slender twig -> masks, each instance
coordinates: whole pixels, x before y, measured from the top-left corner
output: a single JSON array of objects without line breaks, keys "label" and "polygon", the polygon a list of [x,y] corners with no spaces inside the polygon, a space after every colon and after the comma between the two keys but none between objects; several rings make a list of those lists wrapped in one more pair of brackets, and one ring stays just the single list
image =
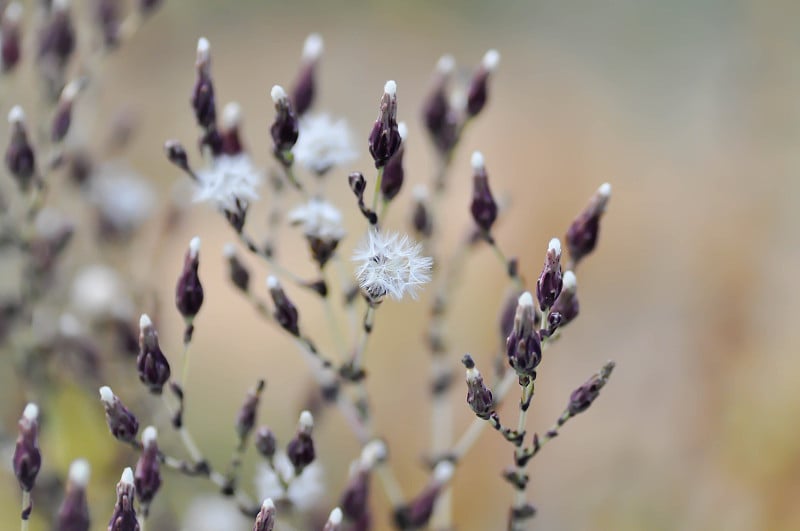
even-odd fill
[{"label": "slender twig", "polygon": [[23,490],[22,495],[22,501],[21,524],[21,531],[27,531],[29,528],[29,518],[32,506],[30,492],[26,490]]}]

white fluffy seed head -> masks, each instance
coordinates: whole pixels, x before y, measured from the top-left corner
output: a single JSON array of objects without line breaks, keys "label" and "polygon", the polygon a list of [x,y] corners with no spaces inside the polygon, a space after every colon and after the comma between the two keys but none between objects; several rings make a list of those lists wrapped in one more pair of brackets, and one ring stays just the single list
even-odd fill
[{"label": "white fluffy seed head", "polygon": [[77,459],[71,463],[69,470],[69,480],[72,485],[82,488],[85,488],[88,484],[90,477],[91,469],[87,460],[83,459]]},{"label": "white fluffy seed head", "polygon": [[452,55],[447,54],[440,57],[438,61],[436,66],[436,70],[440,73],[444,75],[448,75],[454,71],[455,67],[455,61]]},{"label": "white fluffy seed head", "polygon": [[433,477],[436,482],[440,484],[444,484],[448,482],[452,477],[454,472],[454,466],[452,462],[448,461],[442,461],[437,464],[433,472]]},{"label": "white fluffy seed head", "polygon": [[228,130],[236,128],[240,126],[242,117],[242,112],[241,105],[237,102],[229,102],[224,106],[223,110],[222,123],[223,129]]},{"label": "white fluffy seed head", "polygon": [[28,403],[24,409],[22,417],[30,421],[34,421],[38,420],[39,410],[38,406],[34,403]]},{"label": "white fluffy seed head", "polygon": [[192,259],[196,259],[199,253],[201,242],[199,237],[195,236],[190,240],[189,247],[189,254]]},{"label": "white fluffy seed head", "polygon": [[387,454],[387,449],[385,443],[378,438],[367,443],[362,449],[360,458],[361,464],[365,468],[370,469],[385,458]]},{"label": "white fluffy seed head", "polygon": [[405,122],[399,122],[398,125],[398,132],[402,140],[404,143],[407,137],[408,130],[407,126]]},{"label": "white fluffy seed head", "polygon": [[122,473],[120,483],[127,485],[134,486],[134,476],[131,467],[126,467]]},{"label": "white fluffy seed head", "polygon": [[324,49],[324,43],[322,37],[317,33],[311,33],[306,39],[304,43],[302,56],[304,60],[315,61],[320,57]]},{"label": "white fluffy seed head", "polygon": [[335,507],[331,512],[328,519],[328,523],[332,525],[338,526],[342,524],[343,519],[343,515],[342,511],[339,507]]},{"label": "white fluffy seed head", "polygon": [[142,314],[140,318],[139,323],[140,330],[141,330],[152,327],[153,324],[151,319],[150,318],[147,314]]},{"label": "white fluffy seed head", "polygon": [[223,256],[228,259],[235,257],[237,253],[235,244],[231,242],[227,242],[223,247]]},{"label": "white fluffy seed head", "polygon": [[299,421],[299,426],[301,430],[307,431],[313,429],[313,416],[309,411],[305,410],[300,414]]},{"label": "white fluffy seed head", "polygon": [[576,277],[573,271],[570,270],[565,272],[562,279],[563,285],[562,289],[568,292],[575,292],[577,285]]},{"label": "white fluffy seed head", "polygon": [[558,256],[560,257],[561,253],[561,243],[559,239],[557,238],[552,238],[549,243],[548,248],[548,252],[553,252]]},{"label": "white fluffy seed head", "polygon": [[4,19],[10,23],[15,24],[21,21],[23,13],[23,8],[21,3],[16,1],[9,4],[6,8],[4,12]]},{"label": "white fluffy seed head", "polygon": [[271,290],[280,288],[280,283],[278,279],[273,275],[271,275],[267,277],[267,287]]},{"label": "white fluffy seed head", "polygon": [[606,182],[599,187],[597,192],[602,196],[607,198],[610,197],[611,193],[611,184]]},{"label": "white fluffy seed head", "polygon": [[500,59],[500,55],[498,51],[494,49],[492,49],[486,52],[482,60],[482,65],[484,69],[490,72],[494,71],[497,67],[499,63]]},{"label": "white fluffy seed head", "polygon": [[529,307],[533,307],[533,298],[530,292],[526,291],[519,297],[518,302],[518,306]]},{"label": "white fluffy seed head", "polygon": [[485,163],[483,155],[480,151],[474,151],[471,157],[471,163],[473,170],[477,171],[485,169]]},{"label": "white fluffy seed head", "polygon": [[101,400],[103,403],[110,405],[114,402],[115,396],[112,390],[109,386],[103,386],[99,388],[99,392]]},{"label": "white fluffy seed head", "polygon": [[210,43],[208,39],[204,37],[198,38],[197,49],[197,59],[198,63],[204,63],[208,61],[210,57]]},{"label": "white fluffy seed head", "polygon": [[157,442],[157,429],[153,426],[147,426],[142,433],[142,442],[145,447],[147,447]]},{"label": "white fluffy seed head", "polygon": [[390,80],[385,83],[384,88],[384,93],[392,97],[396,96],[397,89],[397,85],[395,81],[394,80]]},{"label": "white fluffy seed head", "polygon": [[287,96],[285,90],[279,85],[274,85],[271,90],[270,94],[272,99],[274,103],[278,103],[286,100]]},{"label": "white fluffy seed head", "polygon": [[24,124],[25,120],[25,115],[24,111],[20,105],[16,105],[9,111],[8,118],[8,122],[11,124]]}]

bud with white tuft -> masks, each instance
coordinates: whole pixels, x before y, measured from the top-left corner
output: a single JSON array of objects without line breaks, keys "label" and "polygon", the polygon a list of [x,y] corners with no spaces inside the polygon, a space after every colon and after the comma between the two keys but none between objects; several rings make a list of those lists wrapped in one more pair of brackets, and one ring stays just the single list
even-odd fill
[{"label": "bud with white tuft", "polygon": [[240,105],[236,102],[228,102],[223,109],[223,111],[220,137],[222,153],[227,155],[234,156],[242,154],[244,149],[240,134],[240,128],[242,120],[242,110]]},{"label": "bud with white tuft", "polygon": [[91,470],[88,462],[84,459],[79,459],[72,462],[70,466],[66,494],[57,514],[55,527],[56,531],[90,531],[90,518],[86,492]]},{"label": "bud with white tuft", "polygon": [[404,121],[398,124],[398,132],[401,142],[396,152],[388,161],[385,165],[383,175],[381,182],[381,190],[384,202],[388,202],[395,198],[401,190],[404,180],[404,168],[403,161],[406,143],[405,140],[407,136],[407,127]]},{"label": "bud with white tuft", "polygon": [[157,430],[154,426],[149,426],[143,430],[142,437],[142,443],[143,449],[139,459],[137,462],[134,477],[136,495],[140,502],[144,514],[147,515],[147,509],[161,485],[161,479],[159,457],[159,451],[157,443]]},{"label": "bud with white tuft", "polygon": [[276,510],[274,502],[271,498],[266,498],[263,502],[261,507],[257,515],[253,529],[253,531],[273,531],[275,524],[275,520]]},{"label": "bud with white tuft", "polygon": [[471,163],[473,170],[473,189],[472,200],[470,210],[474,221],[480,227],[484,234],[488,235],[497,217],[498,211],[498,207],[490,189],[483,154],[476,150],[472,155],[471,159]]},{"label": "bud with white tuft", "polygon": [[201,241],[199,237],[195,237],[190,241],[188,249],[185,255],[183,268],[176,285],[176,307],[181,314],[189,326],[190,324],[199,311],[202,305],[204,297],[203,287],[199,278],[198,272],[199,264],[199,253]]},{"label": "bud with white tuft", "polygon": [[402,141],[399,133],[397,121],[397,86],[395,81],[391,80],[385,83],[384,90],[380,103],[379,113],[369,136],[369,150],[375,163],[376,168],[383,168],[400,147]]},{"label": "bud with white tuft", "polygon": [[469,406],[478,417],[485,420],[489,418],[494,409],[494,403],[492,391],[485,385],[482,375],[475,365],[474,361],[470,355],[467,354],[463,357],[462,362],[466,369],[466,374],[467,392],[466,399]]},{"label": "bud with white tuft", "polygon": [[5,73],[11,70],[19,63],[21,55],[22,43],[21,20],[22,22],[23,9],[20,2],[15,1],[8,4],[3,12],[0,22],[0,66]]},{"label": "bud with white tuft", "polygon": [[331,511],[328,519],[323,528],[323,531],[338,531],[342,528],[343,516],[342,510],[338,506]]},{"label": "bud with white tuft", "polygon": [[164,384],[169,380],[171,373],[170,366],[159,345],[157,331],[148,315],[142,314],[140,319],[139,352],[137,359],[137,365],[140,381],[146,385],[152,394],[161,394]]},{"label": "bud with white tuft", "polygon": [[563,284],[561,262],[561,243],[557,238],[553,238],[549,243],[544,265],[541,273],[537,281],[537,287],[536,291],[540,309],[544,312],[547,312],[555,302],[561,292]]},{"label": "bud with white tuft", "polygon": [[466,110],[469,116],[473,117],[479,114],[485,106],[488,99],[488,83],[490,75],[496,70],[500,60],[500,54],[495,50],[488,50],[484,56],[479,67],[473,77],[468,90]]},{"label": "bud with white tuft", "polygon": [[134,483],[134,475],[132,469],[129,467],[124,469],[120,480],[116,488],[117,497],[114,509],[107,528],[112,531],[139,531],[140,528],[134,505],[135,488]]},{"label": "bud with white tuft", "polygon": [[552,308],[552,313],[558,313],[561,317],[560,326],[564,326],[573,320],[578,316],[580,307],[577,292],[577,282],[576,277],[573,271],[566,271],[563,276],[563,285],[562,290],[559,296],[556,300]]},{"label": "bud with white tuft", "polygon": [[313,422],[313,417],[309,411],[303,411],[300,415],[298,425],[298,429],[294,438],[288,443],[286,451],[287,455],[295,470],[295,475],[298,476],[302,473],[303,469],[312,463],[316,457],[315,452],[314,443],[312,438]]},{"label": "bud with white tuft", "polygon": [[279,84],[272,87],[270,94],[275,105],[276,114],[275,118],[271,126],[270,131],[273,141],[274,153],[277,158],[283,165],[287,167],[291,166],[293,159],[291,151],[297,141],[299,134],[299,126],[297,117],[292,104],[283,88]]},{"label": "bud with white tuft", "polygon": [[396,526],[400,529],[415,529],[425,527],[431,518],[438,497],[452,477],[454,470],[454,465],[449,461],[441,461],[434,468],[431,479],[420,494],[405,505],[395,509],[394,518]]},{"label": "bud with white tuft", "polygon": [[600,220],[606,209],[611,193],[611,187],[610,183],[603,183],[598,189],[587,206],[569,227],[565,238],[572,262],[572,267],[576,266],[583,258],[594,250],[598,239],[600,227]]},{"label": "bud with white tuft", "polygon": [[139,428],[139,424],[137,419],[133,413],[127,408],[108,386],[104,386],[99,389],[100,397],[104,407],[107,424],[113,436],[118,440],[129,443],[134,442]]},{"label": "bud with white tuft", "polygon": [[41,455],[38,445],[39,424],[38,426],[39,409],[37,405],[29,402],[26,406],[18,423],[18,432],[13,459],[13,465],[14,473],[22,490],[29,493],[34,487],[35,481],[41,467]]},{"label": "bud with white tuft", "polygon": [[196,57],[197,78],[193,90],[191,98],[191,104],[198,124],[207,131],[215,129],[216,125],[216,106],[213,82],[211,74],[210,44],[207,38],[202,37],[198,40]]},{"label": "bud with white tuft", "polygon": [[542,360],[541,339],[535,328],[535,311],[533,298],[530,292],[525,292],[519,297],[512,331],[506,340],[506,353],[510,365],[520,377],[535,378],[535,370]]},{"label": "bud with white tuft", "polygon": [[5,155],[5,160],[7,168],[23,191],[29,190],[36,174],[35,153],[28,139],[24,109],[17,105],[10,110],[8,117],[11,131],[9,143]]},{"label": "bud with white tuft", "polygon": [[301,67],[292,92],[292,100],[296,112],[298,116],[302,116],[310,109],[313,104],[316,92],[316,72],[320,57],[324,49],[324,45],[322,37],[315,33],[308,36],[304,43]]}]

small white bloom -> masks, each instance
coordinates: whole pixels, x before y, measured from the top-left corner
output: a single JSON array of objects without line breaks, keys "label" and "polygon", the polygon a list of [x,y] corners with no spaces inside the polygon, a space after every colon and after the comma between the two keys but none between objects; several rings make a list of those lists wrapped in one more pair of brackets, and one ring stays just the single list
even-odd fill
[{"label": "small white bloom", "polygon": [[151,184],[130,170],[115,164],[107,164],[100,168],[98,176],[90,182],[89,199],[97,208],[103,219],[116,231],[125,232],[136,230],[142,223],[148,219],[154,209],[156,201],[156,194]]},{"label": "small white bloom", "polygon": [[261,183],[262,177],[260,173],[253,165],[250,158],[246,154],[233,155],[235,156],[222,155],[215,158],[210,168],[203,169],[197,173],[196,191],[194,198],[195,202],[209,201],[213,202],[223,209],[231,211],[237,211],[237,200],[247,202],[257,200],[259,196],[257,190]]},{"label": "small white bloom", "polygon": [[94,264],[85,267],[78,272],[73,281],[71,288],[71,305],[79,314],[92,318],[107,318],[113,316],[122,316],[128,314],[132,308],[132,303],[129,296],[124,287],[124,283],[115,270],[101,264]]},{"label": "small white bloom", "polygon": [[[255,479],[256,488],[260,499],[270,498],[274,500],[287,500],[300,511],[312,509],[325,493],[322,470],[316,461],[304,468],[299,476],[295,477],[294,468],[286,454],[282,452],[277,452],[273,459],[275,470],[264,464],[260,465],[256,472]],[[289,484],[288,490],[284,490],[281,480]]]},{"label": "small white bloom", "polygon": [[289,224],[302,226],[303,231],[306,236],[325,241],[340,241],[345,235],[341,212],[330,203],[318,198],[312,198],[307,203],[294,208],[288,214]]},{"label": "small white bloom", "polygon": [[418,288],[432,279],[430,271],[433,264],[433,258],[421,256],[422,248],[421,244],[414,242],[406,235],[391,233],[370,229],[366,237],[355,250],[352,259],[359,264],[356,273],[361,289],[374,300],[379,300],[388,295],[399,301],[407,291],[415,299]]},{"label": "small white bloom", "polygon": [[309,171],[322,175],[335,166],[340,166],[352,162],[358,158],[358,152],[354,149],[351,132],[345,120],[341,119],[334,121],[329,114],[305,115],[299,120],[299,133],[298,140],[293,149],[295,160]]}]

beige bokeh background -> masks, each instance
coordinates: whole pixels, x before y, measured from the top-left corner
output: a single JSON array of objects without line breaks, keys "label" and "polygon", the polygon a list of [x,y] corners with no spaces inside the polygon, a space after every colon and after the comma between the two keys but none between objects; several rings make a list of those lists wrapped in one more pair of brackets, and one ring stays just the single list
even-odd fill
[{"label": "beige bokeh background", "polygon": [[[573,420],[531,465],[530,492],[540,510],[535,525],[541,529],[796,529],[800,524],[800,465],[798,332],[800,244],[798,233],[800,110],[800,34],[796,32],[797,6],[790,2],[482,2],[169,2],[127,47],[106,61],[98,119],[122,102],[136,110],[142,124],[128,154],[132,166],[151,178],[167,198],[180,175],[163,159],[161,147],[167,137],[193,144],[196,134],[187,99],[193,80],[194,46],[199,35],[211,39],[218,101],[238,100],[245,110],[245,141],[261,164],[269,163],[270,86],[292,83],[303,38],[313,30],[322,33],[326,46],[316,107],[347,118],[358,139],[366,138],[385,79],[398,80],[400,117],[410,123],[406,187],[387,224],[406,228],[411,186],[429,179],[433,158],[418,117],[433,64],[447,51],[468,69],[492,46],[503,54],[487,110],[467,132],[453,168],[452,187],[440,216],[445,222],[444,250],[452,249],[468,221],[470,151],[484,152],[495,192],[511,200],[496,237],[507,252],[518,256],[527,281],[535,280],[549,237],[561,235],[600,182],[611,181],[614,190],[598,248],[579,271],[582,314],[542,363],[529,428],[544,431],[561,412],[570,391],[609,358],[618,361],[613,379],[589,413]],[[196,205],[175,232],[167,234],[157,255],[137,258],[154,264],[153,281],[164,300],[161,339],[175,364],[180,356],[180,324],[169,304],[185,243],[196,233],[203,238],[202,274],[207,301],[198,319],[188,393],[192,397],[187,421],[212,458],[222,464],[234,440],[231,426],[243,393],[259,375],[269,380],[261,416],[286,442],[311,382],[291,342],[261,321],[227,282],[220,248],[233,234],[211,209]],[[418,301],[390,302],[381,307],[367,358],[379,432],[391,441],[393,461],[407,495],[420,490],[426,476],[419,464],[429,442],[428,358],[421,338],[431,300],[428,292]],[[463,352],[471,352],[486,369],[497,344],[497,314],[507,281],[488,247],[471,254],[447,326],[454,368]],[[507,444],[488,430],[458,471],[454,485],[458,529],[501,529],[512,491],[498,474],[512,459]],[[319,429],[318,445],[333,503],[357,445],[333,411]],[[347,214],[350,236],[342,246],[350,250],[363,230],[341,170],[329,176],[329,192]],[[286,230],[281,239],[281,259],[304,277],[314,274],[298,235]],[[305,324],[330,345],[321,304],[294,292]],[[167,476],[165,487],[177,512],[197,483]],[[457,433],[472,421],[459,383],[454,394]],[[255,210],[248,224],[254,233],[264,228],[263,210]],[[249,258],[258,290],[267,270]],[[0,527],[12,530],[17,519],[4,509]],[[358,166],[371,178],[366,142]],[[501,412],[515,419],[514,397]],[[386,525],[385,511],[375,514],[378,529]],[[96,507],[98,525],[111,507]],[[11,478],[0,489],[15,497]],[[139,242],[152,241],[153,223]],[[377,507],[386,508],[376,484]]]}]

